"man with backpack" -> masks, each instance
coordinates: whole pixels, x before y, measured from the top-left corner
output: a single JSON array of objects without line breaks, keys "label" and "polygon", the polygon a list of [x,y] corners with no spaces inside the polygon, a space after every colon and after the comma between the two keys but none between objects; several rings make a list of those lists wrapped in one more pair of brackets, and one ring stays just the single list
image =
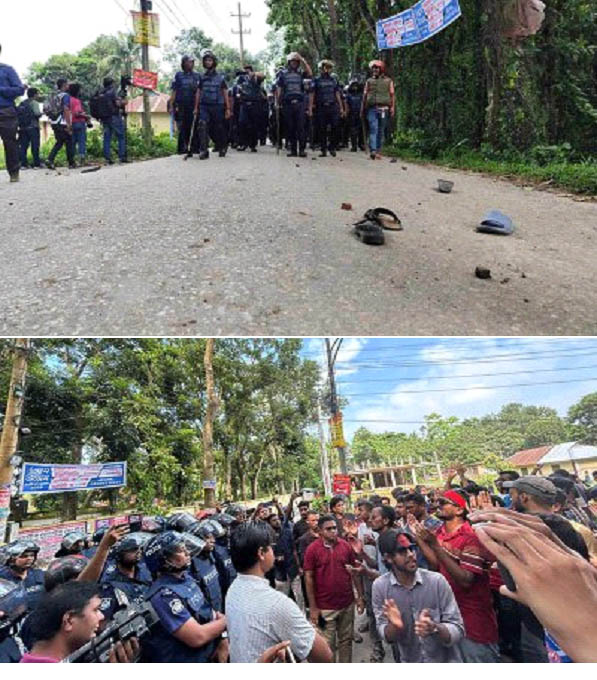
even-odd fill
[{"label": "man with backpack", "polygon": [[15,99],[23,95],[25,90],[16,72],[12,67],[0,63],[0,137],[3,143],[7,168],[11,182],[19,182],[19,167],[20,163],[17,136],[18,121],[15,105]]},{"label": "man with backpack", "polygon": [[21,168],[26,170],[29,166],[27,156],[30,145],[33,157],[33,168],[41,168],[40,153],[40,127],[39,120],[42,114],[41,107],[37,99],[39,92],[36,88],[29,88],[27,91],[27,99],[21,102],[17,109],[21,163]]},{"label": "man with backpack", "polygon": [[108,77],[103,80],[103,89],[98,91],[90,101],[91,115],[102,123],[103,129],[103,153],[107,164],[112,166],[111,151],[112,136],[116,136],[118,143],[118,154],[121,163],[128,163],[126,145],[126,138],[122,111],[126,104],[126,100],[117,95],[113,78]]},{"label": "man with backpack", "polygon": [[57,91],[51,95],[48,101],[44,106],[44,111],[51,123],[55,138],[55,143],[49,155],[45,166],[50,169],[54,169],[54,162],[57,155],[64,145],[65,149],[70,170],[76,168],[74,157],[74,148],[72,130],[72,116],[70,108],[70,97],[68,93],[68,83],[66,79],[62,78],[57,80]]}]

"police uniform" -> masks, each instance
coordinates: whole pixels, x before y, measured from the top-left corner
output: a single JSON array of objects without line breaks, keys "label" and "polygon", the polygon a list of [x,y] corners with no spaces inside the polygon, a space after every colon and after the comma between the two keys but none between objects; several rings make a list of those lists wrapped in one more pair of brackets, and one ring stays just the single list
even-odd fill
[{"label": "police uniform", "polygon": [[191,574],[200,586],[205,596],[213,609],[219,612],[223,612],[223,603],[222,590],[220,584],[220,578],[216,564],[215,557],[211,554],[202,554],[192,558]]},{"label": "police uniform", "polygon": [[336,94],[341,91],[337,80],[329,74],[324,73],[313,80],[312,87],[312,91],[314,94],[315,118],[318,134],[318,139],[323,154],[328,149],[333,153],[336,149],[336,136],[335,132],[338,126],[339,119],[338,104]]},{"label": "police uniform", "polygon": [[213,640],[200,648],[191,648],[172,635],[183,625],[193,617],[201,626],[214,620],[214,612],[197,583],[186,571],[180,577],[170,574],[161,575],[149,589],[146,598],[153,606],[160,620],[152,630],[152,635],[143,643],[143,661],[156,663],[204,663],[209,661],[216,649],[219,640]]},{"label": "police uniform", "polygon": [[140,604],[145,600],[145,596],[151,585],[152,581],[151,575],[145,565],[141,562],[135,569],[135,576],[132,578],[122,573],[118,568],[103,575],[101,581],[102,584],[110,584],[124,592],[131,603],[136,604]]},{"label": "police uniform", "polygon": [[[195,98],[200,78],[199,74],[193,71],[188,72],[182,71],[178,71],[172,83],[172,89],[175,94],[174,106],[175,108],[175,116],[178,126],[178,153],[182,154],[186,152],[189,146],[189,138],[191,134],[194,112],[194,108]],[[194,139],[191,148],[192,152],[196,151],[196,142]]]},{"label": "police uniform", "polygon": [[282,109],[285,126],[286,137],[290,145],[292,155],[297,155],[297,145],[300,153],[304,153],[306,144],[305,125],[305,95],[302,71],[287,68],[280,73],[277,80],[277,85],[282,91]]},{"label": "police uniform", "polygon": [[106,621],[111,621],[115,613],[125,609],[134,603],[128,599],[127,595],[120,587],[116,587],[116,583],[105,582],[98,584],[100,603],[100,609]]},{"label": "police uniform", "polygon": [[199,121],[200,127],[200,150],[206,153],[208,145],[208,132],[213,140],[218,150],[222,151],[227,146],[227,136],[225,128],[225,94],[229,91],[224,76],[213,69],[202,74],[199,82],[200,98]]},{"label": "police uniform", "polygon": [[43,570],[33,567],[28,569],[26,578],[23,580],[16,574],[12,570],[8,565],[0,569],[0,578],[10,581],[18,585],[22,585],[26,593],[27,605],[30,610],[35,608],[41,597],[45,591],[44,584],[44,574]]},{"label": "police uniform", "polygon": [[244,147],[249,146],[252,150],[256,148],[259,140],[262,111],[262,104],[263,98],[261,86],[254,74],[253,76],[245,78],[238,84],[238,93],[240,96],[240,102],[239,123],[241,135],[241,143]]},{"label": "police uniform", "polygon": [[363,127],[361,117],[361,110],[363,98],[363,94],[361,90],[349,87],[346,96],[346,100],[348,111],[348,116],[351,150],[356,152],[358,143],[359,148],[364,148]]},{"label": "police uniform", "polygon": [[224,599],[229,588],[237,575],[236,570],[232,562],[230,553],[226,543],[226,539],[217,539],[222,541],[222,543],[217,542],[214,551],[215,564],[218,571],[222,597]]}]

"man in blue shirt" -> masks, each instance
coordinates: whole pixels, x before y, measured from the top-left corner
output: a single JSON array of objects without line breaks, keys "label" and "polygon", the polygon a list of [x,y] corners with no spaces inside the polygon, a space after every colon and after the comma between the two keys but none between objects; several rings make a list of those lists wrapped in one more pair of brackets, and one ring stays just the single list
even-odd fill
[{"label": "man in blue shirt", "polygon": [[0,63],[0,137],[3,143],[7,168],[11,182],[18,182],[20,165],[19,150],[17,139],[18,120],[15,104],[15,99],[24,95],[25,89],[14,69],[8,65]]},{"label": "man in blue shirt", "polygon": [[40,547],[32,541],[20,539],[13,542],[7,546],[8,558],[7,565],[0,569],[0,577],[21,586],[25,589],[28,609],[34,609],[44,591],[44,572],[40,569],[34,567]]}]

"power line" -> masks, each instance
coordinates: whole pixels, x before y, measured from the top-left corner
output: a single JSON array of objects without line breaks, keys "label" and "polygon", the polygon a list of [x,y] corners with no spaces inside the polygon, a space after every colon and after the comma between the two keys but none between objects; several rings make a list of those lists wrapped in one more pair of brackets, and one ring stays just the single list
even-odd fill
[{"label": "power line", "polygon": [[[166,11],[165,6],[163,7],[157,7],[158,10],[161,10],[161,13],[176,31],[180,30],[179,29],[175,22],[176,21],[176,17],[174,17],[174,21],[171,17]],[[154,0],[155,3],[156,0]]]},{"label": "power line", "polygon": [[160,0],[160,2],[163,6],[167,7],[169,12],[173,15],[176,20],[180,25],[180,26],[184,28],[184,25],[177,13],[173,10],[168,1],[169,0]]},{"label": "power line", "polygon": [[199,6],[203,13],[208,16],[208,17],[216,29],[220,34],[220,38],[225,41],[229,35],[223,29],[219,19],[215,14],[212,9],[208,1],[204,0],[196,0],[196,2]]},{"label": "power line", "polygon": [[399,392],[373,393],[345,394],[344,397],[355,396],[362,396],[385,395],[406,394],[463,391],[501,389],[504,388],[527,387],[547,385],[563,384],[583,382],[589,382],[597,380],[597,377],[591,377],[587,378],[567,380],[530,383],[523,383],[503,385],[481,386],[454,388],[429,389],[421,390],[400,390]]},{"label": "power line", "polygon": [[130,12],[126,10],[120,2],[119,0],[114,0],[114,1],[116,4],[127,17],[128,18],[130,18]]},{"label": "power line", "polygon": [[549,372],[560,372],[591,369],[597,368],[597,364],[592,365],[573,367],[565,367],[549,369],[537,369],[507,372],[488,373],[442,376],[397,377],[391,378],[336,381],[345,384],[355,384],[375,382],[380,382],[384,383],[389,382],[414,381],[443,380],[449,380],[463,378],[469,378],[503,376],[512,375],[529,374]]},{"label": "power line", "polygon": [[192,24],[181,9],[177,2],[177,0],[171,0],[175,8],[182,17],[186,23],[189,27],[189,29],[192,25]]}]

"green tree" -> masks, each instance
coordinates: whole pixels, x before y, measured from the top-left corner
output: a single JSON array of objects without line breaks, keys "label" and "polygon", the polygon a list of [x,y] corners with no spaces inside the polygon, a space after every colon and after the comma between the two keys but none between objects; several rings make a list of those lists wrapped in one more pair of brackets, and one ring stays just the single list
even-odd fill
[{"label": "green tree", "polygon": [[586,444],[597,445],[597,392],[586,395],[576,404],[575,404],[568,410],[568,421],[575,427],[574,434],[576,438]]}]

